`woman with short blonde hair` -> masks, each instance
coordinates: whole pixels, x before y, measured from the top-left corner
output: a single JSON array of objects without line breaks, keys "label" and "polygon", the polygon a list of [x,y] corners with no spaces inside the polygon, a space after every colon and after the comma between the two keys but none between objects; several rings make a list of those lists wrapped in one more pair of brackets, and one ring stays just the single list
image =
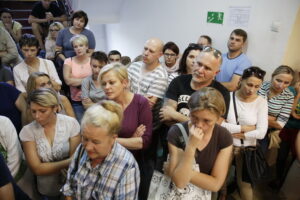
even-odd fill
[{"label": "woman with short blonde hair", "polygon": [[60,190],[63,183],[61,183],[61,176],[60,171],[65,168],[68,168],[73,154],[80,141],[79,131],[80,133],[80,127],[76,119],[65,115],[57,114],[59,103],[57,95],[53,89],[44,88],[42,89],[34,90],[28,97],[28,102],[30,106],[31,113],[34,119],[33,122],[23,127],[20,133],[20,138],[22,142],[23,148],[28,165],[32,171],[37,177],[37,189],[44,197],[48,198],[59,199],[61,195]]}]

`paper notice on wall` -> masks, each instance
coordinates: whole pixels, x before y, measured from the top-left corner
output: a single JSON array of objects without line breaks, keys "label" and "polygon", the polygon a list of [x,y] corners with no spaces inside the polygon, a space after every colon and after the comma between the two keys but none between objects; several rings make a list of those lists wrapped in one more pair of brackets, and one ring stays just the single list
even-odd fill
[{"label": "paper notice on wall", "polygon": [[250,14],[251,7],[250,6],[244,7],[238,7],[232,6],[230,7],[229,8],[229,26],[240,27],[247,27],[249,22]]}]

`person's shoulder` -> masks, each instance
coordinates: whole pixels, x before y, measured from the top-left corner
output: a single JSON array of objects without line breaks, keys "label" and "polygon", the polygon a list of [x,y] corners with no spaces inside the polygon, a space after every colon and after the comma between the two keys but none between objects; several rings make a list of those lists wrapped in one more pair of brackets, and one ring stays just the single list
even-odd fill
[{"label": "person's shoulder", "polygon": [[183,74],[181,75],[180,75],[176,77],[171,81],[174,82],[172,81],[177,82],[182,82],[180,83],[187,82],[188,81],[189,83],[192,79],[192,75],[190,74]]},{"label": "person's shoulder", "polygon": [[0,119],[1,125],[7,124],[11,123],[10,119],[8,117],[0,115]]},{"label": "person's shoulder", "polygon": [[72,122],[72,123],[76,121],[76,122],[78,121],[74,118],[64,114],[57,113],[57,118],[58,120],[56,121],[64,122],[61,124],[64,124],[66,122]]},{"label": "person's shoulder", "polygon": [[34,9],[42,7],[42,2],[40,1],[38,1],[34,3],[32,7],[33,9],[31,10],[35,10]]},{"label": "person's shoulder", "polygon": [[115,143],[116,147],[116,151],[114,152],[114,156],[116,156],[119,161],[122,161],[119,163],[123,163],[123,165],[128,167],[132,165],[135,165],[136,163],[136,161],[134,157],[131,152],[124,147],[118,143],[117,142]]},{"label": "person's shoulder", "polygon": [[212,84],[210,86],[216,89],[223,94],[229,95],[229,93],[228,89],[219,82],[215,80],[213,80]]},{"label": "person's shoulder", "polygon": [[147,98],[139,94],[134,94],[134,100],[141,104],[143,104],[148,103],[148,102]]},{"label": "person's shoulder", "polygon": [[222,125],[215,124],[214,132],[216,133],[219,139],[223,141],[224,140],[225,140],[228,141],[226,140],[232,141],[232,136],[228,130],[224,127],[220,126]]},{"label": "person's shoulder", "polygon": [[13,70],[14,73],[26,68],[25,62],[23,61],[21,62],[14,67]]}]

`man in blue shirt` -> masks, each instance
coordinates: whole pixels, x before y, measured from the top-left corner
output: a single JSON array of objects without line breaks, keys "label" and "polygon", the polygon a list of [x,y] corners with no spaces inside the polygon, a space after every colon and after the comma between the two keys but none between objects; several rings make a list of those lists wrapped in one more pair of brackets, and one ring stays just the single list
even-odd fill
[{"label": "man in blue shirt", "polygon": [[237,89],[240,78],[243,73],[244,70],[252,65],[250,60],[248,58],[242,51],[247,39],[247,34],[244,30],[240,29],[236,29],[231,32],[227,45],[228,47],[228,53],[226,53],[222,55],[223,59],[222,66],[221,64],[220,71],[216,77],[216,80],[220,82],[223,85],[230,91],[234,91]]}]

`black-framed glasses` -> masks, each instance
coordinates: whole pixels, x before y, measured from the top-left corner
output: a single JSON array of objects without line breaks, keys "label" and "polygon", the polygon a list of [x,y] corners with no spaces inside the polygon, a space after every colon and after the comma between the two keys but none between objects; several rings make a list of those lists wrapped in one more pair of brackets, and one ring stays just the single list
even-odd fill
[{"label": "black-framed glasses", "polygon": [[177,55],[175,54],[164,53],[164,56],[169,57],[175,57]]},{"label": "black-framed glasses", "polygon": [[58,32],[60,30],[56,29],[50,29],[50,32]]},{"label": "black-framed glasses", "polygon": [[213,52],[213,54],[215,58],[219,58],[222,57],[222,53],[218,50],[210,46],[205,46],[202,51],[205,52]]}]

